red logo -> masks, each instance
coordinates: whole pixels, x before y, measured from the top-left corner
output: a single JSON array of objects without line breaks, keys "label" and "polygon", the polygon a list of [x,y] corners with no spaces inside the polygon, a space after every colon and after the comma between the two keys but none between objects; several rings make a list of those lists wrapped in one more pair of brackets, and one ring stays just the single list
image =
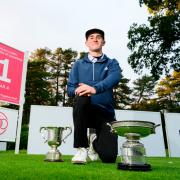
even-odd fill
[{"label": "red logo", "polygon": [[0,113],[0,135],[4,133],[7,129],[8,127],[8,120],[5,114],[1,112]]}]

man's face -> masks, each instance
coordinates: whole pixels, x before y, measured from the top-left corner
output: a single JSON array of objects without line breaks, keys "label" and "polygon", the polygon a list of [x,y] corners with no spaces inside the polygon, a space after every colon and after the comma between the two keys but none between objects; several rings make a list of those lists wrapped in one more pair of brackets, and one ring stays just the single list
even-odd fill
[{"label": "man's face", "polygon": [[97,33],[94,33],[90,35],[86,41],[85,45],[86,43],[86,45],[89,49],[89,51],[94,52],[98,52],[102,51],[102,47],[105,43],[105,42],[101,35]]}]

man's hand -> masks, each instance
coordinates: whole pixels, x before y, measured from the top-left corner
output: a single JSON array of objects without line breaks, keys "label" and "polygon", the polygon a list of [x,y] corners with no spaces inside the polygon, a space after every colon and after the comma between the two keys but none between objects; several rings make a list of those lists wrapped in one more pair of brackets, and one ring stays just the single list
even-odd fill
[{"label": "man's hand", "polygon": [[76,95],[81,96],[85,95],[86,96],[91,96],[91,95],[96,93],[96,92],[95,88],[90,86],[86,84],[80,83],[78,88],[76,88],[75,93]]}]

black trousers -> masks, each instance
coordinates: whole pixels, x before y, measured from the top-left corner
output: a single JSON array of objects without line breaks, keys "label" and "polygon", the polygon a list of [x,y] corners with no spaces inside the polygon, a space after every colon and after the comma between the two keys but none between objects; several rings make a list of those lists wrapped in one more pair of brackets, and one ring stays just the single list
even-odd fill
[{"label": "black trousers", "polygon": [[98,154],[102,162],[108,163],[112,163],[116,161],[117,154],[118,150],[117,143],[117,135],[114,134],[110,132],[110,127],[105,123],[110,122],[115,120],[110,113],[97,106],[91,105],[91,97],[81,96],[76,96],[75,99],[73,110],[74,132],[74,147],[76,148],[81,147],[85,147],[85,148],[89,147],[87,133],[87,128],[93,128],[96,130],[97,138],[93,143],[93,146],[95,150]]}]

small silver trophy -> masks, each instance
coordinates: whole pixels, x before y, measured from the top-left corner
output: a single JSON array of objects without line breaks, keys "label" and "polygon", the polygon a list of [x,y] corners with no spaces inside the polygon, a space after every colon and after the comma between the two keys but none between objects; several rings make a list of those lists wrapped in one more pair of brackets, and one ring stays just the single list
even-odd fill
[{"label": "small silver trophy", "polygon": [[[62,157],[61,159],[61,154],[57,148],[57,147],[61,145],[62,141],[65,142],[65,140],[72,132],[72,128],[70,127],[41,127],[40,129],[40,133],[41,133],[43,138],[45,139],[45,143],[47,142],[48,144],[51,148],[46,155],[46,157],[45,161],[54,162],[63,162]],[[69,132],[63,139],[63,131],[65,130],[69,130]],[[45,135],[45,130],[47,135],[46,137]]]},{"label": "small silver trophy", "polygon": [[107,124],[111,127],[111,132],[113,132],[119,135],[127,138],[127,141],[122,144],[121,153],[121,163],[118,163],[118,169],[127,170],[134,170],[147,171],[151,170],[151,165],[146,163],[146,159],[145,158],[146,154],[145,149],[143,144],[139,142],[140,137],[145,137],[151,134],[155,134],[155,128],[161,124],[155,125],[154,123],[145,121],[134,121],[128,120],[130,121],[115,121]]}]

